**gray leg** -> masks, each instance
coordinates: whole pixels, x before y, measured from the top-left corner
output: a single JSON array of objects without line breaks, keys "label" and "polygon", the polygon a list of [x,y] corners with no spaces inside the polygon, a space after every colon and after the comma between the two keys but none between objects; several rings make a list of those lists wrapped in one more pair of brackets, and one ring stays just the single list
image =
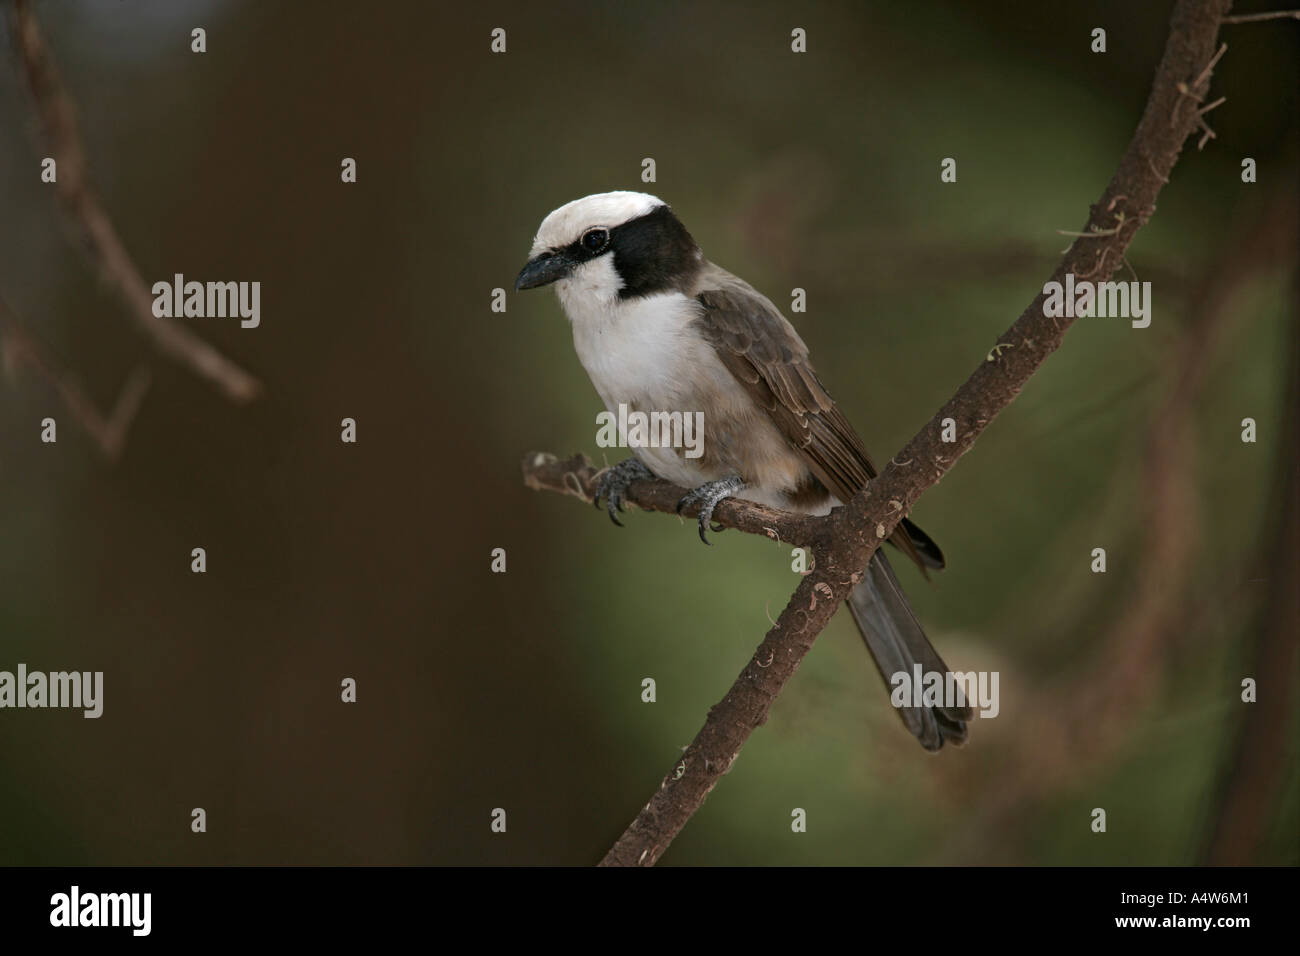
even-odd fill
[{"label": "gray leg", "polygon": [[745,481],[737,475],[705,483],[691,491],[678,502],[676,510],[680,514],[686,507],[699,504],[699,532],[701,539],[706,545],[710,544],[706,534],[712,514],[718,502],[737,493],[745,488]]},{"label": "gray leg", "polygon": [[598,509],[601,505],[601,499],[605,499],[607,512],[614,524],[623,527],[616,515],[616,510],[623,510],[622,498],[628,487],[635,482],[645,480],[654,480],[658,477],[635,456],[613,466],[605,472],[598,486],[594,503]]}]

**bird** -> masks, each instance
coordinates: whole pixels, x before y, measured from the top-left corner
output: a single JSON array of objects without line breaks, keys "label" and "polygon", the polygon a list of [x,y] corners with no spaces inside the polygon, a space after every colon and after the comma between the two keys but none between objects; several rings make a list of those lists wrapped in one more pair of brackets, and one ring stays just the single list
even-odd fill
[{"label": "bird", "polygon": [[[632,457],[604,471],[594,496],[615,523],[630,484],[656,478],[690,489],[677,508],[699,505],[699,535],[705,542],[714,508],[724,498],[735,497],[799,513],[822,515],[850,500],[877,472],[860,438],[818,378],[803,340],[777,306],[748,283],[711,262],[668,204],[647,192],[613,191],[590,195],[559,206],[543,218],[514,287],[517,292],[552,285],[570,322],[576,354],[607,410],[702,412],[703,443],[692,458],[680,448],[637,444]],[[878,549],[846,602],[888,690],[894,674],[948,673],[948,668],[923,631],[886,556]],[[930,706],[896,706],[905,726],[929,752],[966,742],[971,710],[962,697]],[[944,554],[929,536],[905,517],[888,540],[926,572],[945,567]]]}]

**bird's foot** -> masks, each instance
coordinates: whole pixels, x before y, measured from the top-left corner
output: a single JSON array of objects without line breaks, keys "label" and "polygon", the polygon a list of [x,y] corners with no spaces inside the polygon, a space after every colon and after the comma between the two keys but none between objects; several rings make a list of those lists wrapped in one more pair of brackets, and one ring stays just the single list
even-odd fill
[{"label": "bird's foot", "polygon": [[595,506],[599,509],[603,498],[610,518],[614,523],[622,528],[622,523],[618,520],[616,512],[623,510],[623,497],[628,487],[635,482],[645,480],[654,480],[658,477],[637,458],[631,457],[606,470],[598,485],[594,501]]},{"label": "bird's foot", "polygon": [[[698,504],[700,508],[699,515],[699,532],[701,539],[706,545],[710,544],[706,533],[710,526],[710,520],[715,507],[721,500],[734,495],[745,488],[745,482],[738,475],[704,483],[688,493],[679,500],[676,509],[679,515],[686,507]],[[712,530],[722,531],[720,527]]]}]

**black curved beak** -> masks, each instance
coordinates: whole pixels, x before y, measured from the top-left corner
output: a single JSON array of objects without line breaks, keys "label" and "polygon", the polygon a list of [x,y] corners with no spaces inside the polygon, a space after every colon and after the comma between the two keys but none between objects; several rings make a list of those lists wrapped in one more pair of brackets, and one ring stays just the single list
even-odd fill
[{"label": "black curved beak", "polygon": [[515,283],[515,291],[541,287],[563,278],[571,272],[575,264],[563,253],[546,252],[539,255],[527,263],[519,273]]}]

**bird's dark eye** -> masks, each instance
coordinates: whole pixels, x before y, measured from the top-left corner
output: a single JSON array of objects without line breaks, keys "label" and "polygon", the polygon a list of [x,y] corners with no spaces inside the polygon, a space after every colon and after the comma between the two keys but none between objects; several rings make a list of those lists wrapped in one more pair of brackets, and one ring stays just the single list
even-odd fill
[{"label": "bird's dark eye", "polygon": [[598,253],[608,244],[609,238],[608,230],[598,228],[589,230],[582,236],[581,243],[584,249],[590,253]]}]

